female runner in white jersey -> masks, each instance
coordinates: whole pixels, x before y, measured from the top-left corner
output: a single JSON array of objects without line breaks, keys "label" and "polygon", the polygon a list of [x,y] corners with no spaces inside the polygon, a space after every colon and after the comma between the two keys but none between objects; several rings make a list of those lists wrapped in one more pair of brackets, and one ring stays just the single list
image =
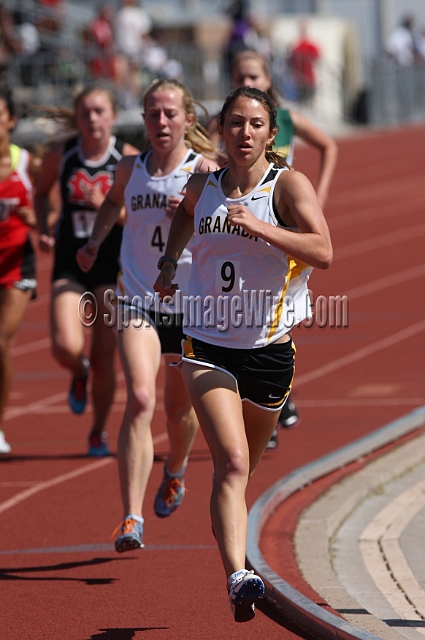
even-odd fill
[{"label": "female runner in white jersey", "polygon": [[[99,211],[90,240],[77,254],[77,261],[83,271],[89,271],[96,260],[98,250],[114,223],[124,202],[127,212],[120,257],[122,270],[118,283],[118,321],[125,325],[118,329],[118,345],[127,385],[127,403],[118,441],[118,459],[124,518],[115,546],[118,552],[143,547],[143,525],[142,508],[147,482],[153,465],[153,446],[150,426],[156,402],[156,380],[162,353],[168,366],[180,352],[183,335],[181,308],[155,310],[153,285],[157,272],[157,262],[163,253],[172,219],[191,173],[215,170],[218,166],[215,161],[216,151],[198,123],[195,102],[186,87],[175,80],[163,79],[153,83],[144,95],[144,121],[152,150],[133,158],[123,158],[118,165],[115,181]],[[188,455],[198,428],[198,423],[185,389],[178,369],[166,366],[164,400],[171,451],[164,467],[164,478],[155,500],[154,509],[159,518],[169,516],[180,504],[184,495],[184,474]],[[186,250],[180,261],[182,277],[179,281],[182,293],[186,295],[191,258],[190,252]]]},{"label": "female runner in white jersey", "polygon": [[[294,166],[294,142],[296,137],[316,149],[319,154],[319,168],[317,177],[316,192],[319,203],[323,210],[327,200],[331,182],[334,174],[337,161],[338,151],[336,141],[305,116],[291,109],[284,107],[285,101],[273,85],[271,69],[267,60],[256,51],[248,50],[242,50],[233,58],[231,65],[231,74],[232,84],[234,89],[244,86],[248,86],[258,89],[267,93],[276,106],[278,131],[274,141],[274,149],[284,156],[288,164]],[[295,427],[300,421],[299,414],[293,400],[292,391],[287,399],[279,417],[277,425],[268,444],[267,448],[275,448],[278,443],[278,427],[289,428]],[[216,118],[210,121],[207,127],[212,142],[217,144],[219,139]]]},{"label": "female runner in white jersey", "polygon": [[[290,170],[281,156],[271,151],[276,130],[276,111],[269,97],[259,90],[244,87],[236,90],[226,99],[219,120],[219,132],[226,145],[229,161],[228,167],[207,176],[192,176],[188,183],[185,196],[174,217],[165,253],[159,264],[161,272],[154,286],[161,297],[172,295],[177,287],[172,282],[179,274],[174,265],[194,232],[193,261],[190,277],[186,338],[182,360],[182,376],[213,458],[214,476],[211,504],[212,523],[228,581],[229,601],[236,621],[245,621],[254,617],[254,602],[264,594],[264,585],[259,577],[245,570],[247,515],[245,496],[246,485],[260,460],[292,383],[295,353],[290,328],[309,315],[307,282],[311,267],[328,268],[332,260],[332,248],[328,228],[312,185],[303,174]],[[197,297],[198,307],[189,303]]]}]

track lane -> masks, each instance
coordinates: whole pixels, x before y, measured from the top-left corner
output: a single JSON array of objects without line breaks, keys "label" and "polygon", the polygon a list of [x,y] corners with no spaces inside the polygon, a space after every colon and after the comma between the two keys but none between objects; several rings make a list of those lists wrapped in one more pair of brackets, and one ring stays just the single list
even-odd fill
[{"label": "track lane", "polygon": [[[423,372],[422,356],[416,345],[422,334],[417,290],[423,279],[422,237],[396,232],[421,226],[420,195],[423,161],[417,154],[424,127],[340,142],[340,165],[326,212],[337,251],[357,244],[357,252],[336,261],[329,272],[312,274],[312,288],[316,295],[352,294],[349,330],[296,329],[294,333],[298,351],[297,371],[294,394],[302,409],[301,427],[280,434],[280,445],[274,453],[266,453],[246,494],[250,504],[278,478],[297,467],[376,428],[409,410],[408,402],[423,404],[424,393],[421,375],[411,376],[411,372]],[[5,612],[2,623],[7,629],[6,640],[24,637],[75,638],[199,638],[206,639],[221,637],[256,639],[261,633],[273,638],[298,638],[300,633],[284,627],[260,611],[252,624],[235,626],[228,611],[221,566],[209,526],[208,503],[212,466],[202,435],[197,436],[187,475],[188,494],[180,510],[165,522],[155,518],[151,506],[160,478],[167,443],[159,443],[146,503],[147,552],[133,553],[123,557],[111,552],[70,551],[2,556],[2,577],[7,587],[2,603]],[[39,482],[70,473],[87,463],[84,454],[90,414],[77,418],[66,412],[67,375],[53,362],[48,345],[25,353],[25,349],[47,337],[49,258],[40,257],[40,299],[30,308],[18,339],[14,361],[17,374],[6,430],[14,449],[12,458],[0,462],[0,503],[27,489],[12,483]],[[0,545],[3,550],[65,548],[104,544],[121,516],[116,464],[107,464],[94,472],[57,485],[0,514]],[[124,390],[121,380],[109,427],[112,449],[116,443]],[[291,568],[286,541],[292,535],[289,526],[277,532],[274,551]],[[297,150],[298,167],[314,174],[315,158],[304,149]],[[159,409],[152,426],[155,437],[164,433],[164,415]],[[395,150],[407,161],[406,170],[394,167]],[[38,413],[30,410],[38,401],[56,397]],[[366,234],[373,247],[359,253]],[[28,602],[24,621],[17,602]],[[403,309],[399,306],[394,292],[403,291]],[[392,338],[400,345],[395,359]],[[294,587],[300,579],[294,566],[293,571]],[[368,220],[367,212],[375,212],[376,220]],[[358,209],[364,225],[354,216]],[[414,197],[403,197],[410,188]],[[412,153],[399,151],[405,145]],[[396,216],[397,205],[403,215]],[[338,227],[339,216],[345,217]]]}]

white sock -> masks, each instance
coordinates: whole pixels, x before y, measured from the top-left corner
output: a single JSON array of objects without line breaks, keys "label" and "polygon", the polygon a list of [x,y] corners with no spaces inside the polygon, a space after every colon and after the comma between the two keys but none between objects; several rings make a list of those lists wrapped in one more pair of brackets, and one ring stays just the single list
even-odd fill
[{"label": "white sock", "polygon": [[177,472],[170,472],[167,466],[167,461],[165,464],[165,468],[167,476],[171,478],[179,478],[183,477],[184,474],[187,466],[188,460],[187,456],[181,469]]},{"label": "white sock", "polygon": [[144,523],[144,518],[138,515],[134,514],[129,514],[123,519],[131,519],[135,520],[141,524],[143,525]]},{"label": "white sock", "polygon": [[247,570],[245,569],[241,569],[231,574],[228,579],[228,584],[230,585],[236,580],[243,577],[247,572]]}]

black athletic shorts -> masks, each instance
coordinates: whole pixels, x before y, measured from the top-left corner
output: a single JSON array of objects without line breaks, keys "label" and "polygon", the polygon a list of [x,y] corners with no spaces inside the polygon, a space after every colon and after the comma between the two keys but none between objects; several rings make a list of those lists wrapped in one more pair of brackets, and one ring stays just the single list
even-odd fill
[{"label": "black athletic shorts", "polygon": [[261,348],[241,349],[214,346],[191,337],[184,339],[182,360],[221,370],[231,375],[236,381],[241,399],[249,401],[273,412],[281,409],[291,389],[295,367],[295,347],[292,340],[282,343],[274,343]]},{"label": "black athletic shorts", "polygon": [[105,240],[100,246],[97,258],[94,263],[92,268],[86,273],[81,270],[76,260],[76,254],[78,250],[88,240],[86,239],[79,241],[73,238],[68,240],[64,237],[59,238],[55,253],[55,257],[52,278],[53,282],[60,279],[66,279],[80,284],[87,290],[92,292],[98,287],[108,285],[115,285],[120,269],[119,257],[122,233],[121,227],[115,225]]},{"label": "black athletic shorts", "polygon": [[118,329],[127,327],[130,320],[135,320],[146,327],[148,326],[156,329],[161,343],[161,353],[165,355],[180,355],[182,349],[181,345],[185,336],[183,332],[183,314],[168,314],[152,310],[148,311],[130,304],[119,302],[120,312],[118,325]]}]

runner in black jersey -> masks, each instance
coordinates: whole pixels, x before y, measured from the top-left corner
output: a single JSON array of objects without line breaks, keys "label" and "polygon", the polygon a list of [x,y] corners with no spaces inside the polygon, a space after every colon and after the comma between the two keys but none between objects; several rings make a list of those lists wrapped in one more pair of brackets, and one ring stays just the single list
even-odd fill
[{"label": "runner in black jersey", "polygon": [[[76,252],[87,240],[90,235],[97,212],[113,183],[117,164],[123,155],[136,155],[137,149],[116,139],[112,132],[116,114],[112,95],[105,88],[90,87],[79,94],[74,102],[75,113],[71,115],[63,110],[50,110],[53,116],[62,121],[67,120],[80,133],[64,143],[54,146],[44,159],[38,179],[35,202],[40,234],[39,245],[42,251],[54,250],[55,258],[53,271],[51,323],[53,353],[60,364],[70,370],[73,375],[69,393],[69,405],[74,413],[81,414],[86,408],[88,375],[92,369],[93,424],[90,432],[88,456],[100,456],[109,455],[106,439],[105,423],[113,400],[115,385],[114,358],[116,345],[113,330],[105,325],[103,318],[104,291],[115,287],[119,268],[119,258],[124,212],[101,251],[95,269],[89,274],[82,273],[75,259]],[[56,182],[59,181],[62,202],[61,213],[54,237],[50,235],[48,227],[48,197]],[[85,353],[85,329],[92,325],[93,331],[90,357]]]}]

